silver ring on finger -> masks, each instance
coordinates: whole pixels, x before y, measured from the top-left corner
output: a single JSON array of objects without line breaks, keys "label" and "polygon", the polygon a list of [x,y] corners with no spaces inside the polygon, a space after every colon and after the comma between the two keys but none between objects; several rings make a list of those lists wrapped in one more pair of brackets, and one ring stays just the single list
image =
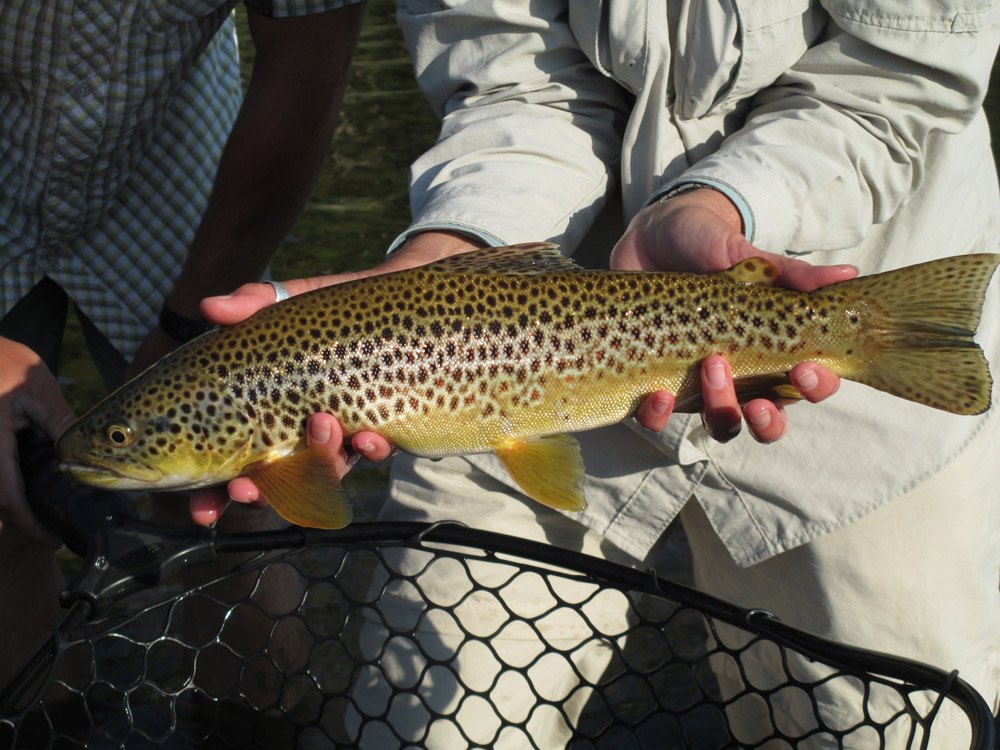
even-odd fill
[{"label": "silver ring on finger", "polygon": [[281,302],[289,298],[290,296],[288,289],[282,282],[270,280],[266,282],[274,289],[276,297],[275,302]]}]

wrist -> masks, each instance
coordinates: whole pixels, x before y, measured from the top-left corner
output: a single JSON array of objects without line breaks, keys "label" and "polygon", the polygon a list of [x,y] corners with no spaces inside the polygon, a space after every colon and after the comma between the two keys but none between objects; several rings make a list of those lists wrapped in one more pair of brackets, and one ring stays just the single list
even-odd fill
[{"label": "wrist", "polygon": [[172,310],[168,303],[164,302],[160,310],[157,326],[169,337],[181,343],[185,343],[214,328],[214,324],[210,323],[203,318],[194,318],[183,315]]},{"label": "wrist", "polygon": [[703,185],[701,190],[696,191],[689,191],[677,197],[678,200],[710,210],[717,215],[728,225],[745,236],[745,229],[742,217],[737,207],[726,195],[710,186]]},{"label": "wrist", "polygon": [[722,180],[705,177],[691,177],[677,180],[664,186],[653,195],[646,205],[655,205],[659,203],[679,201],[708,208],[725,220],[727,224],[743,235],[748,241],[753,242],[756,226],[754,215],[747,201],[737,189]]},{"label": "wrist", "polygon": [[441,258],[488,246],[479,239],[457,231],[443,230],[426,230],[411,235],[399,249],[400,251],[415,252],[434,254]]},{"label": "wrist", "polygon": [[429,230],[412,234],[400,245],[395,250],[380,267],[381,272],[399,270],[432,263],[441,259],[483,247],[485,244],[460,233],[443,230]]},{"label": "wrist", "polygon": [[492,246],[503,246],[509,243],[487,231],[460,222],[444,221],[433,221],[412,226],[396,237],[387,250],[387,257],[391,257],[405,245],[409,245],[418,238],[425,237],[416,244],[420,245],[432,241],[450,249],[446,254],[453,254],[474,248]]}]

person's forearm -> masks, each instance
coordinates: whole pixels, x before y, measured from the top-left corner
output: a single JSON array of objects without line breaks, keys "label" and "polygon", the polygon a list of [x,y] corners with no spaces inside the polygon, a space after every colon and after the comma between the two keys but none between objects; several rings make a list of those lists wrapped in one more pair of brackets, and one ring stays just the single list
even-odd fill
[{"label": "person's forearm", "polygon": [[245,100],[221,159],[212,194],[179,279],[167,302],[172,310],[187,317],[199,317],[198,303],[206,296],[228,292],[245,282],[257,280],[299,215],[311,193],[336,126],[362,16],[361,6],[352,6],[342,10],[298,18],[268,19],[251,12],[248,19],[258,54]]}]

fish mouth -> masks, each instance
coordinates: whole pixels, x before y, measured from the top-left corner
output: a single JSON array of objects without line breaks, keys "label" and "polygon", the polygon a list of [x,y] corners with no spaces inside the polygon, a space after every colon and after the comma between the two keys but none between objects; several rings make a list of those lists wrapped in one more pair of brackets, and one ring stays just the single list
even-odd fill
[{"label": "fish mouth", "polygon": [[144,487],[161,479],[162,473],[154,468],[141,464],[130,464],[127,471],[108,466],[63,459],[58,466],[60,471],[86,484],[124,489]]}]

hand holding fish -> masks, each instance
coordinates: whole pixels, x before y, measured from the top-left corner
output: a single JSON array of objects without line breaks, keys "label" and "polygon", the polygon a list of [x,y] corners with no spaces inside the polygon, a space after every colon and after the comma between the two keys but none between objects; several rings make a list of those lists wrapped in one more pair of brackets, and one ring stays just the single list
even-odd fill
[{"label": "hand holding fish", "polygon": [[720,192],[710,189],[691,191],[646,207],[635,216],[612,252],[611,265],[612,269],[698,273],[711,273],[724,271],[751,257],[764,257],[780,271],[780,286],[807,292],[856,277],[857,269],[850,265],[814,266],[804,261],[764,251],[753,246],[743,235],[740,216],[734,205]]},{"label": "hand holding fish", "polygon": [[18,462],[16,432],[24,427],[35,425],[54,441],[75,419],[55,379],[36,353],[24,345],[5,338],[0,338],[0,358],[5,363],[0,372],[0,530],[5,526],[13,526],[27,536],[58,548],[62,542],[43,526],[32,513],[28,505]]},{"label": "hand holding fish", "polygon": [[[650,205],[637,214],[612,252],[611,267],[618,270],[667,271],[708,273],[724,271],[751,257],[764,257],[780,271],[779,285],[806,292],[855,277],[858,270],[849,265],[819,266],[757,249],[743,236],[740,216],[735,206],[720,192],[710,189],[696,189]],[[782,403],[759,398],[740,405],[737,399],[731,368],[724,358],[712,355],[704,361],[701,371],[701,383],[704,400],[703,417],[706,428],[715,439],[723,442],[737,436],[744,418],[754,439],[764,443],[776,441],[784,434],[787,420]],[[815,403],[833,395],[839,387],[839,377],[813,362],[803,362],[790,369],[789,380],[808,401]],[[648,406],[648,400],[640,409],[641,414]]]},{"label": "hand holding fish", "polygon": [[[451,255],[476,249],[481,246],[461,235],[448,232],[428,232],[417,235],[395,254],[376,266],[361,271],[322,275],[282,282],[291,297],[324,287],[336,285],[428,264]],[[240,322],[262,309],[275,303],[275,289],[267,283],[248,283],[237,288],[231,294],[204,298],[201,303],[201,312],[209,321],[222,325],[228,325]]]}]

